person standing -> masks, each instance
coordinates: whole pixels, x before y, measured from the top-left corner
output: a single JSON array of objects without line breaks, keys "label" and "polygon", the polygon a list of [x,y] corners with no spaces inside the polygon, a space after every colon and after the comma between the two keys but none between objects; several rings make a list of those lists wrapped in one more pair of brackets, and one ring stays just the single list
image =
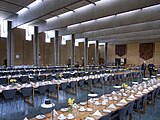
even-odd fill
[{"label": "person standing", "polygon": [[141,69],[143,77],[145,77],[146,64],[146,62],[144,60],[142,66],[141,64]]},{"label": "person standing", "polygon": [[153,63],[150,62],[148,65],[148,70],[151,78],[152,74],[153,76],[154,67],[155,67]]}]

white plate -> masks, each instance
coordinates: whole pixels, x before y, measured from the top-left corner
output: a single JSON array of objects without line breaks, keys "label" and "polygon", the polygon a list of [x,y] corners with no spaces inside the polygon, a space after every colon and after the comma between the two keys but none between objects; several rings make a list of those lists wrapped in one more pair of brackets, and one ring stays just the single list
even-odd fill
[{"label": "white plate", "polygon": [[77,109],[81,112],[82,112],[86,111],[85,107],[84,109]]},{"label": "white plate", "polygon": [[70,116],[69,118],[67,115],[67,119],[73,119],[74,117],[75,116]]},{"label": "white plate", "polygon": [[131,83],[137,85],[139,83],[137,82],[133,82]]},{"label": "white plate", "polygon": [[115,88],[120,89],[122,87],[120,86],[112,86]]},{"label": "white plate", "polygon": [[85,120],[96,120],[94,118],[90,117],[86,117]]},{"label": "white plate", "polygon": [[141,92],[144,94],[149,93],[147,92]]},{"label": "white plate", "polygon": [[143,78],[143,80],[149,80],[149,78]]},{"label": "white plate", "polygon": [[61,108],[60,110],[63,112],[65,112],[69,110],[68,108]]},{"label": "white plate", "polygon": [[125,105],[118,103],[115,105],[121,107]]},{"label": "white plate", "polygon": [[134,95],[137,97],[141,97],[143,95],[138,94]]},{"label": "white plate", "polygon": [[97,94],[88,94],[88,96],[93,97],[95,97],[99,95]]},{"label": "white plate", "polygon": [[45,117],[45,115],[38,115],[37,114],[36,119],[41,120],[39,119],[44,119]]},{"label": "white plate", "polygon": [[107,105],[107,103],[102,103],[103,106]]},{"label": "white plate", "polygon": [[135,99],[127,98],[128,101],[133,101]]},{"label": "white plate", "polygon": [[93,98],[94,101],[98,101],[100,99],[98,98]]},{"label": "white plate", "polygon": [[86,105],[88,103],[86,102],[80,102],[80,105]]},{"label": "white plate", "polygon": [[54,103],[48,104],[43,103],[42,105],[41,103],[41,107],[44,108],[51,108],[55,106],[55,104]]},{"label": "white plate", "polygon": [[91,112],[89,111],[93,111],[93,109],[91,108],[86,108],[86,111]]},{"label": "white plate", "polygon": [[104,109],[103,108],[103,112],[108,113],[112,112],[110,111],[112,110]]},{"label": "white plate", "polygon": [[63,120],[67,118],[64,116],[62,117],[58,116],[58,118],[59,120]]}]

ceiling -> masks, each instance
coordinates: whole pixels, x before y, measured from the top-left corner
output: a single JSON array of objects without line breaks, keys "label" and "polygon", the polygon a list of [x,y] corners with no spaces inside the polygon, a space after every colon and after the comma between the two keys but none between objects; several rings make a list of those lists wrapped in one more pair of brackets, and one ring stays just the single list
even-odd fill
[{"label": "ceiling", "polygon": [[[64,0],[13,0],[0,0],[0,18],[7,20],[12,20],[12,28],[14,28],[22,25],[28,23],[31,25],[35,26],[35,25],[39,27],[39,32],[50,30],[59,30],[60,35],[75,34],[77,38],[82,38],[84,37],[91,41],[98,40],[101,42],[106,42],[118,44],[122,43],[131,42],[145,42],[160,41],[160,35],[159,37],[160,28],[160,0]],[[23,8],[28,9],[22,14],[16,13]],[[40,1],[35,6],[31,6],[31,2],[32,3],[36,1]]]}]

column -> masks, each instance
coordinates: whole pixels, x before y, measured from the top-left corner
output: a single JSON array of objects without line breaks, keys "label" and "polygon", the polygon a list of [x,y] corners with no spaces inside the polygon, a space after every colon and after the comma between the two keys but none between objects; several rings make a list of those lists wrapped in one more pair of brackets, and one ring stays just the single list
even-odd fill
[{"label": "column", "polygon": [[75,36],[76,35],[72,34],[71,45],[71,66],[73,66],[75,62]]},{"label": "column", "polygon": [[59,66],[59,31],[55,31],[55,35],[54,44],[54,58],[55,66]]},{"label": "column", "polygon": [[109,43],[105,42],[104,49],[104,64],[107,64],[107,56],[108,48],[108,44]]},{"label": "column", "polygon": [[99,53],[98,49],[99,45],[99,41],[97,39],[95,46],[95,65],[98,65],[99,63]]},{"label": "column", "polygon": [[38,27],[36,26],[34,26],[34,30],[33,43],[33,50],[34,54],[33,52],[34,57],[33,55],[34,59],[34,64],[35,66],[39,66],[40,64],[40,59],[41,57],[39,49],[39,44],[38,31]]},{"label": "column", "polygon": [[84,47],[84,65],[85,67],[88,63],[88,38],[85,38]]},{"label": "column", "polygon": [[12,23],[13,22],[9,21],[6,23],[8,24],[7,35],[7,66],[10,67],[12,65],[14,65],[14,43],[13,36]]}]

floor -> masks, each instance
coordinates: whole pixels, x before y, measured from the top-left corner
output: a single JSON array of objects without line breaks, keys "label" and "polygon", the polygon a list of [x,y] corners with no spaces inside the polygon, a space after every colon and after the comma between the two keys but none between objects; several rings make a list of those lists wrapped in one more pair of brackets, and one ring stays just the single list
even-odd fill
[{"label": "floor", "polygon": [[[23,100],[20,96],[16,96],[16,99],[13,101],[4,101],[1,96],[0,99],[0,120],[23,120],[24,118],[25,117],[30,118],[34,117],[39,114],[50,112],[50,110],[45,110],[40,107],[39,107],[44,101],[47,98],[46,95],[42,95],[36,94],[35,97],[35,107],[33,107],[24,102]],[[79,88],[78,93],[77,95],[66,92],[60,91],[60,96],[59,100],[58,100],[54,98],[49,98],[57,105],[55,106],[58,110],[61,106],[67,106],[67,100],[69,97],[74,98],[75,98],[75,102],[84,101],[87,99],[87,95],[89,92],[89,91],[82,89]],[[134,112],[133,115],[133,120],[160,120],[160,99],[157,99],[157,102],[155,107],[154,107],[151,105],[147,105],[147,113],[145,114],[141,114]],[[99,96],[103,94],[104,92],[106,93],[110,93],[113,89],[114,88],[110,86],[106,86],[102,88],[104,89],[94,87],[93,91],[99,94]],[[131,83],[132,82],[128,83],[131,84]]]}]

